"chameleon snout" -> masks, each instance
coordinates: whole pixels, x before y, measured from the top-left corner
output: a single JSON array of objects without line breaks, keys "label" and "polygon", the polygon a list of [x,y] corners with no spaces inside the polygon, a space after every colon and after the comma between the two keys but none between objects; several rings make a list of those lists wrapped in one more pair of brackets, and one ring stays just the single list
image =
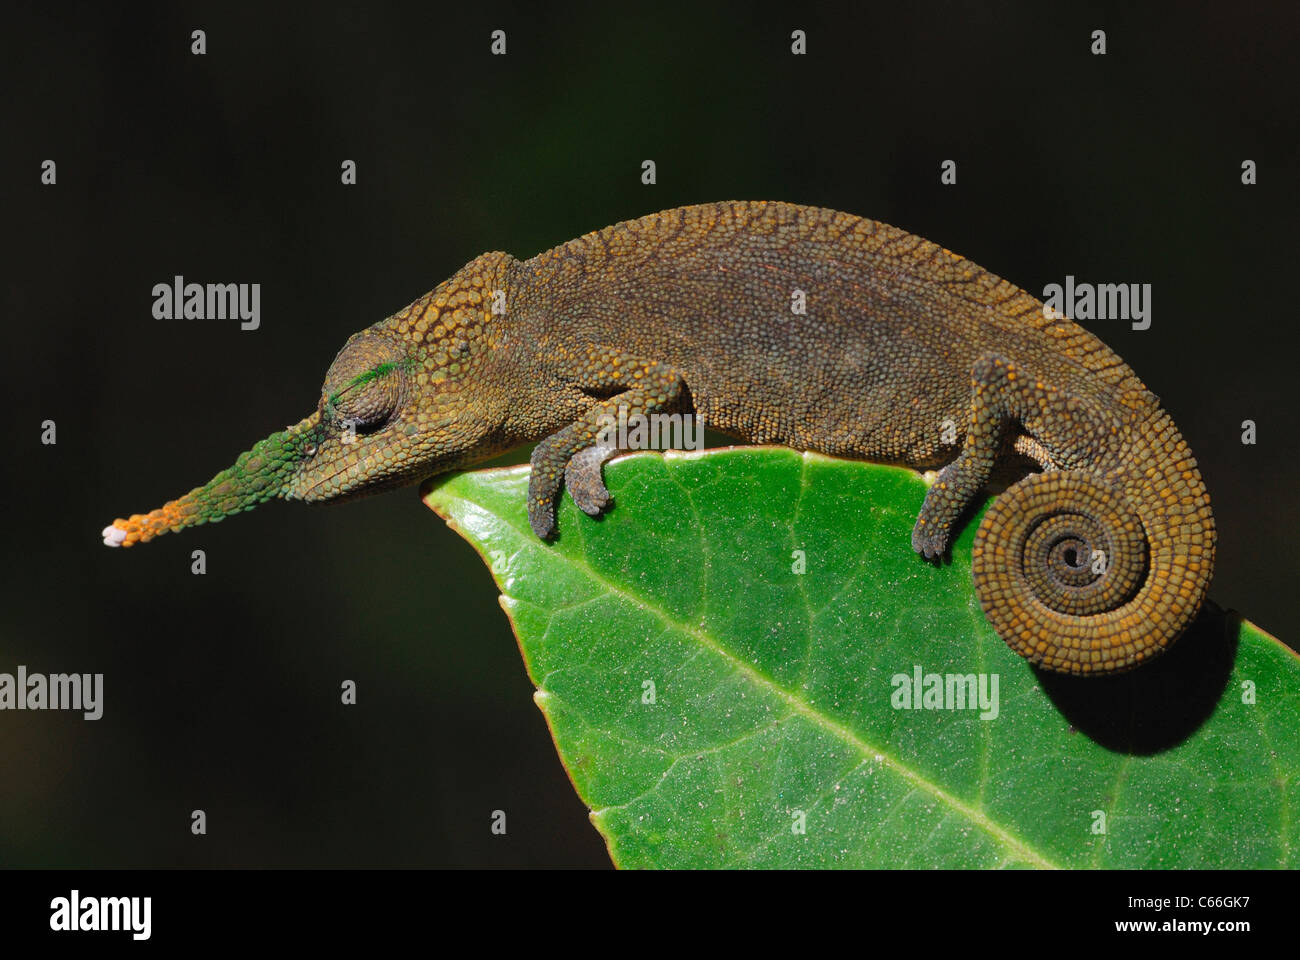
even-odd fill
[{"label": "chameleon snout", "polygon": [[231,515],[249,510],[267,500],[285,496],[296,476],[301,463],[313,456],[323,437],[319,415],[314,414],[297,424],[264,439],[239,456],[232,466],[220,472],[206,484],[148,513],[117,519],[102,530],[103,544],[112,547],[129,547],[165,533],[220,520]]}]

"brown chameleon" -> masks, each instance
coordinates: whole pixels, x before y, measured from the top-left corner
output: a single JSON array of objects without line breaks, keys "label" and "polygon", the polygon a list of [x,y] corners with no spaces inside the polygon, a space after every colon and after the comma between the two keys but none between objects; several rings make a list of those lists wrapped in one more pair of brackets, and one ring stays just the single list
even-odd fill
[{"label": "brown chameleon", "polygon": [[485,253],[405,309],[349,338],[327,373],[317,410],[299,423],[260,442],[208,483],[148,514],[117,520],[103,532],[106,544],[126,546],[246,510],[270,498],[333,501],[415,482],[538,440],[531,462],[527,512],[536,535],[550,538],[562,485],[582,510],[595,516],[612,504],[600,468],[615,450],[597,440],[609,417],[692,411],[709,426],[742,439],[938,471],[914,527],[911,546],[929,559],[944,553],[961,516],[1006,457],[1025,456],[1040,466],[997,496],[977,531],[972,557],[975,589],[989,623],[1015,651],[1049,670],[1084,675],[1134,668],[1164,650],[1194,619],[1211,579],[1216,537],[1209,499],[1194,457],[1160,402],[1110,348],[1070,320],[1046,313],[1041,301],[948,250],[891,226],[831,210],[772,202],[726,202],[678,208],[602,229],[521,262],[503,252]]}]

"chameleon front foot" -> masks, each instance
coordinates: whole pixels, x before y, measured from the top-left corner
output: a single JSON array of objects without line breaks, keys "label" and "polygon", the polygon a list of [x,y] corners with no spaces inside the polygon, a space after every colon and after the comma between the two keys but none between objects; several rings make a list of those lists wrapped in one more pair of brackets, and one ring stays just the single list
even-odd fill
[{"label": "chameleon front foot", "polygon": [[577,420],[543,440],[535,447],[531,457],[528,502],[529,523],[536,535],[545,540],[555,535],[555,507],[564,486],[575,503],[587,515],[598,516],[614,502],[600,475],[603,462],[618,452],[616,446],[608,442],[609,432],[615,425],[634,423],[645,417],[674,408],[685,386],[680,373],[666,364],[607,350],[591,354],[596,366],[581,386],[586,390],[622,390],[607,399],[593,404]]},{"label": "chameleon front foot", "polygon": [[[590,516],[598,516],[613,504],[613,499],[602,479],[601,468],[604,461],[617,451],[599,446],[584,448],[569,458],[563,469],[563,487],[581,510]],[[556,533],[555,506],[561,494],[561,486],[558,480],[559,474],[549,462],[553,457],[550,451],[543,451],[543,444],[534,451],[528,501],[529,524],[535,535],[544,540],[552,539]]]},{"label": "chameleon front foot", "polygon": [[545,500],[537,500],[530,496],[528,502],[528,514],[530,526],[535,536],[542,540],[549,540],[553,538],[556,532],[553,501]]},{"label": "chameleon front foot", "polygon": [[556,456],[554,436],[536,446],[531,457],[527,504],[529,523],[533,533],[541,540],[551,540],[556,534],[555,505],[560,493],[564,470],[563,463],[565,458]]},{"label": "chameleon front foot", "polygon": [[602,479],[602,463],[617,451],[599,446],[593,446],[580,451],[569,459],[565,472],[565,487],[576,505],[586,514],[593,517],[598,516],[612,505],[613,499]]}]

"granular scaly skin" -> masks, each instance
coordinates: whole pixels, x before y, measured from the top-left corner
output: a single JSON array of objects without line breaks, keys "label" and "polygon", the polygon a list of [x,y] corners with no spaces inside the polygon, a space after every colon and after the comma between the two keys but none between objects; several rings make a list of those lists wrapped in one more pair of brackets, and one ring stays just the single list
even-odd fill
[{"label": "granular scaly skin", "polygon": [[[117,521],[104,531],[107,544],[124,546],[241,511],[272,497],[320,501],[360,496],[475,463],[535,440],[527,506],[533,531],[549,539],[561,488],[593,516],[610,506],[600,466],[615,451],[596,445],[605,417],[693,411],[709,426],[747,440],[939,471],[913,528],[913,549],[931,559],[945,552],[960,516],[1008,454],[1017,452],[1042,466],[997,497],[977,531],[972,563],[977,594],[990,624],[1014,650],[1051,671],[1095,675],[1129,669],[1158,654],[1187,627],[1203,601],[1213,568],[1215,532],[1208,496],[1191,452],[1156,398],[1111,350],[1070,320],[1046,318],[1041,301],[948,250],[893,227],[835,211],[770,202],[727,202],[674,209],[592,233],[521,262],[503,253],[485,254],[397,314],[353,336],[334,359],[315,414],[256,446],[208,484],[150,514]],[[806,312],[791,310],[802,294]]]}]

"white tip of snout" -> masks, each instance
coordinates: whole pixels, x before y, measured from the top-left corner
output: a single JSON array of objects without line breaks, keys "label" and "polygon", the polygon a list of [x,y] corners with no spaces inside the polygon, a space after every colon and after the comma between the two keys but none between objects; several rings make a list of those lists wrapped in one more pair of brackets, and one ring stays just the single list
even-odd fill
[{"label": "white tip of snout", "polygon": [[127,535],[127,531],[110,524],[102,530],[103,544],[110,547],[119,547],[125,539]]}]

